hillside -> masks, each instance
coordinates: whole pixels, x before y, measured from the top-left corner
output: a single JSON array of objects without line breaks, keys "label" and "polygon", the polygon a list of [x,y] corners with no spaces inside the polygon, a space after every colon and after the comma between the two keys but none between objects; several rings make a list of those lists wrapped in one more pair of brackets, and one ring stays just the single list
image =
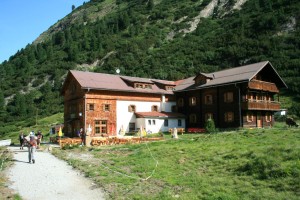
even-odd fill
[{"label": "hillside", "polygon": [[27,46],[0,65],[0,125],[22,119],[29,119],[29,124],[34,124],[34,117],[40,115],[44,116],[62,111],[62,98],[59,93],[65,75],[69,69],[89,70],[97,72],[114,73],[116,68],[120,69],[123,75],[175,80],[191,76],[199,72],[209,72],[265,60],[269,60],[286,82],[290,89],[284,93],[288,101],[287,105],[292,114],[300,116],[300,106],[295,102],[299,101],[300,81],[299,67],[300,61],[300,22],[300,2],[296,0],[185,0],[92,0],[77,8],[46,31],[33,43]]}]

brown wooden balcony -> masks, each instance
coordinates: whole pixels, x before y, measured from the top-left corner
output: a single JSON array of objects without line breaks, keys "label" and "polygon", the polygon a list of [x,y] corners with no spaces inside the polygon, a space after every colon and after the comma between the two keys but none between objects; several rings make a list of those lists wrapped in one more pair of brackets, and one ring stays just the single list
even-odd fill
[{"label": "brown wooden balcony", "polygon": [[269,82],[260,81],[256,80],[251,80],[253,81],[250,81],[248,85],[249,89],[252,89],[265,91],[278,93],[279,91],[276,85],[276,84]]},{"label": "brown wooden balcony", "polygon": [[257,100],[253,101],[246,101],[242,102],[242,109],[245,110],[262,110],[279,111],[280,109],[280,103],[277,101],[270,101],[260,100]]}]

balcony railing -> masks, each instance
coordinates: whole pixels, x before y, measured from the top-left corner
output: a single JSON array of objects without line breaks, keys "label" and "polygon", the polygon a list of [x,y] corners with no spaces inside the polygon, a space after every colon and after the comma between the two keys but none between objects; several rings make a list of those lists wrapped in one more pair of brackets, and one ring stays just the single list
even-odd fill
[{"label": "balcony railing", "polygon": [[280,103],[278,101],[274,101],[256,100],[250,100],[242,102],[242,109],[245,110],[267,110],[276,111],[280,110]]},{"label": "balcony railing", "polygon": [[276,85],[276,84],[269,82],[260,81],[256,80],[253,80],[249,82],[248,87],[251,89],[266,91],[278,93],[279,91]]}]

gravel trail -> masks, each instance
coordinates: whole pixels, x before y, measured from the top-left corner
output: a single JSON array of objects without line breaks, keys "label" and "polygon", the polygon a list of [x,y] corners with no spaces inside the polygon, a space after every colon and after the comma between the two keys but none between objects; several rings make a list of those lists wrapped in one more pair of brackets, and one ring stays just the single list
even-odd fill
[{"label": "gravel trail", "polygon": [[11,184],[9,187],[19,193],[24,200],[56,200],[60,199],[69,200],[100,200],[104,199],[104,193],[89,180],[83,177],[80,173],[76,171],[64,161],[60,160],[48,152],[44,151],[39,151],[35,153],[36,160],[36,164],[28,164],[28,156],[27,147],[22,150],[17,147],[9,147],[8,149],[12,151],[14,155],[14,166],[9,170],[8,175]]}]

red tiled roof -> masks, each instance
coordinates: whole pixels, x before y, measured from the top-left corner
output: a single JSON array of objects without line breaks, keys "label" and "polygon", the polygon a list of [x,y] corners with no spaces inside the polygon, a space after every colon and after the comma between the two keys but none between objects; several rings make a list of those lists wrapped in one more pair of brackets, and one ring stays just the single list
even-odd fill
[{"label": "red tiled roof", "polygon": [[135,114],[137,118],[182,118],[186,117],[184,115],[180,113],[168,112],[160,112],[155,111],[151,112],[136,112]]}]

